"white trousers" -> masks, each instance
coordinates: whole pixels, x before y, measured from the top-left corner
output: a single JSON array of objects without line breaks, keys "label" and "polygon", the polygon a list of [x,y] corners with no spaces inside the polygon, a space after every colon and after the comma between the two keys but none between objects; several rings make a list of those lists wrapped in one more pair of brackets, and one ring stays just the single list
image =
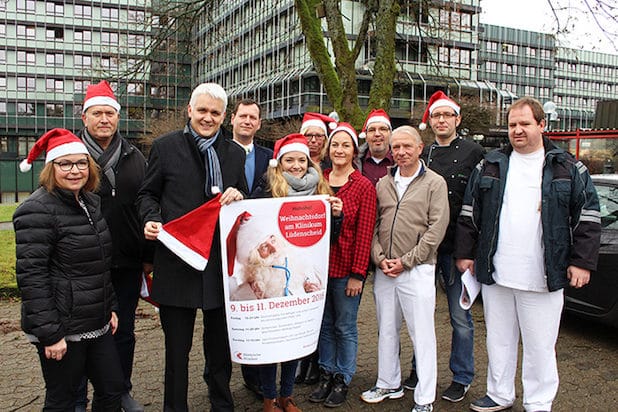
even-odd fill
[{"label": "white trousers", "polygon": [[483,306],[487,333],[488,370],[487,375],[487,395],[500,405],[512,405],[515,399],[515,380],[520,332],[522,337],[523,353],[522,368],[523,406],[526,411],[550,410],[558,389],[559,382],[555,349],[563,304],[563,291],[547,292],[532,292],[495,285],[482,285]]},{"label": "white trousers", "polygon": [[413,343],[417,374],[419,381],[414,393],[415,404],[427,404],[435,402],[437,377],[437,368],[436,339],[434,322],[435,300],[435,265],[425,264],[403,272],[396,278],[387,277],[378,267],[375,273],[374,294],[376,305],[378,325],[378,377],[376,386],[387,389],[393,389],[401,386],[400,350],[399,336],[403,318],[405,319],[409,335]]}]

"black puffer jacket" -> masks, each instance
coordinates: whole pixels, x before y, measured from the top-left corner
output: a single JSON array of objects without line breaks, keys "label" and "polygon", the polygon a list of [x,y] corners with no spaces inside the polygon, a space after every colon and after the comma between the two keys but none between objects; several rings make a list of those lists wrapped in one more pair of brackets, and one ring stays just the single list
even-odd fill
[{"label": "black puffer jacket", "polygon": [[16,210],[13,219],[16,236],[16,269],[18,285],[22,295],[22,327],[25,332],[34,336],[45,346],[52,345],[68,335],[97,330],[105,326],[110,320],[112,310],[117,311],[117,306],[110,277],[111,257],[111,236],[106,223],[101,214],[99,197],[90,193],[83,193],[82,197],[88,209],[91,221],[70,191],[56,190],[51,193],[40,187]]}]

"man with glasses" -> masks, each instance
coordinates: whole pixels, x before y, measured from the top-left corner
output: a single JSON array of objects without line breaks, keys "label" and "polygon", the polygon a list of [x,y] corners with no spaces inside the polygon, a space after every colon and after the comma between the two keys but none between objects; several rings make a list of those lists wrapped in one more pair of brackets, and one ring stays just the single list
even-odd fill
[{"label": "man with glasses", "polygon": [[386,175],[388,168],[394,165],[390,147],[390,139],[392,128],[389,116],[383,109],[376,109],[371,111],[366,120],[359,137],[366,140],[364,144],[360,146],[358,155],[355,161],[356,165],[363,175],[369,179],[374,186],[380,178]]},{"label": "man with glasses", "polygon": [[[447,181],[450,215],[449,224],[444,238],[439,246],[436,270],[442,277],[446,291],[452,329],[451,352],[449,365],[453,376],[452,384],[441,394],[443,399],[456,403],[463,399],[469,388],[474,376],[473,337],[474,332],[472,318],[469,310],[465,310],[458,304],[461,291],[461,274],[457,269],[453,261],[452,254],[454,248],[455,226],[461,208],[468,179],[475,166],[482,158],[484,150],[481,146],[474,142],[466,140],[457,134],[456,128],[461,122],[460,106],[440,90],[431,96],[419,129],[424,130],[428,120],[435,137],[435,142],[423,149],[422,157],[428,167],[442,176]],[[417,380],[413,358],[410,376],[404,383],[405,389],[414,390]]]},{"label": "man with glasses", "polygon": [[[101,198],[102,211],[111,233],[113,248],[111,277],[119,307],[118,317],[119,321],[118,329],[114,336],[124,375],[126,392],[122,395],[121,404],[124,411],[144,411],[143,406],[133,399],[130,393],[132,386],[131,379],[135,346],[135,336],[134,332],[135,314],[140,292],[142,270],[149,273],[152,269],[152,253],[148,253],[135,203],[137,193],[144,178],[146,161],[142,153],[118,133],[120,106],[108,82],[104,80],[96,84],[88,86],[82,111],[83,129],[77,133],[86,146],[91,156],[99,165],[101,172],[101,183],[97,193]],[[87,388],[84,380],[83,386],[79,390],[77,410],[85,410]],[[78,170],[88,167],[77,162]],[[66,168],[72,168],[73,164],[67,164]]]}]

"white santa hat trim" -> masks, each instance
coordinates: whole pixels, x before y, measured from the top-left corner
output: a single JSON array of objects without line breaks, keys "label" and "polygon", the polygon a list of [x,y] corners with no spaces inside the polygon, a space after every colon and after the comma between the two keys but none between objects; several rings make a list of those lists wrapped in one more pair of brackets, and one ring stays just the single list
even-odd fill
[{"label": "white santa hat trim", "polygon": [[79,142],[70,142],[57,146],[46,153],[45,163],[48,163],[62,156],[70,154],[88,154],[88,150],[84,144]]},{"label": "white santa hat trim", "polygon": [[322,130],[323,130],[326,135],[328,133],[325,122],[324,121],[316,119],[310,119],[304,122],[303,122],[301,126],[300,133],[304,134],[310,126],[311,127],[318,127]]},{"label": "white santa hat trim", "polygon": [[298,143],[291,143],[285,145],[281,147],[277,156],[277,160],[281,159],[282,156],[287,153],[295,151],[301,152],[310,157],[310,155],[308,147],[306,144]]},{"label": "white santa hat trim", "polygon": [[433,103],[429,108],[429,114],[431,115],[436,108],[445,106],[449,107],[453,109],[457,115],[459,115],[461,110],[460,106],[456,104],[456,103],[449,99],[440,99]]},{"label": "white santa hat trim", "polygon": [[165,229],[161,228],[157,238],[160,241],[171,251],[196,270],[202,271],[207,267],[208,260],[198,253],[186,246],[176,238],[167,232]]},{"label": "white santa hat trim", "polygon": [[110,97],[104,96],[97,96],[89,99],[85,101],[83,106],[82,113],[85,113],[87,109],[93,106],[100,105],[105,105],[113,107],[117,112],[120,112],[121,107],[119,103],[114,99]]}]

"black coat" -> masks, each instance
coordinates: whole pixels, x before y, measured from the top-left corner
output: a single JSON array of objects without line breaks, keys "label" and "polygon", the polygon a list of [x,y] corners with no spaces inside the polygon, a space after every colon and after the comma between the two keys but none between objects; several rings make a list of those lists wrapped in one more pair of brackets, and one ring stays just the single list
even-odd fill
[{"label": "black coat", "polygon": [[52,345],[68,335],[98,330],[110,321],[112,310],[117,311],[117,306],[110,275],[112,242],[110,232],[101,213],[99,196],[89,193],[82,194],[90,215],[90,220],[71,192],[58,189],[51,193],[40,187],[22,204],[17,208],[13,218],[16,237],[16,268],[17,280],[22,298],[22,327],[25,332],[35,336],[45,346]]},{"label": "black coat", "polygon": [[[147,242],[144,237],[142,224],[135,203],[138,191],[143,181],[146,167],[146,161],[142,153],[134,146],[125,139],[120,136],[121,142],[121,154],[115,169],[116,185],[115,190],[104,173],[100,173],[101,183],[96,193],[101,197],[101,208],[111,233],[113,244],[112,268],[141,268],[143,262],[152,262],[153,246],[152,242]],[[77,135],[81,138],[83,134],[83,130]]]},{"label": "black coat", "polygon": [[249,194],[253,193],[258,187],[260,183],[261,178],[267,171],[269,166],[269,162],[273,155],[273,151],[269,148],[254,144],[255,156],[255,171],[253,183],[252,187],[250,189]]},{"label": "black coat", "polygon": [[[142,219],[142,226],[149,221],[166,223],[181,216],[209,201],[204,191],[206,179],[206,175],[203,156],[199,152],[192,135],[179,130],[157,138],[151,148],[145,180],[138,194],[138,209]],[[219,232],[218,227],[214,236],[207,267],[201,272],[194,269],[171,252],[162,243],[157,243],[154,258],[154,276],[152,288],[152,299],[164,305],[192,308],[214,309],[223,306],[223,281]],[[223,179],[222,192],[229,187],[235,187],[244,193],[248,193],[244,170],[245,152],[239,145],[223,136],[219,136],[214,146],[219,158]]]}]

